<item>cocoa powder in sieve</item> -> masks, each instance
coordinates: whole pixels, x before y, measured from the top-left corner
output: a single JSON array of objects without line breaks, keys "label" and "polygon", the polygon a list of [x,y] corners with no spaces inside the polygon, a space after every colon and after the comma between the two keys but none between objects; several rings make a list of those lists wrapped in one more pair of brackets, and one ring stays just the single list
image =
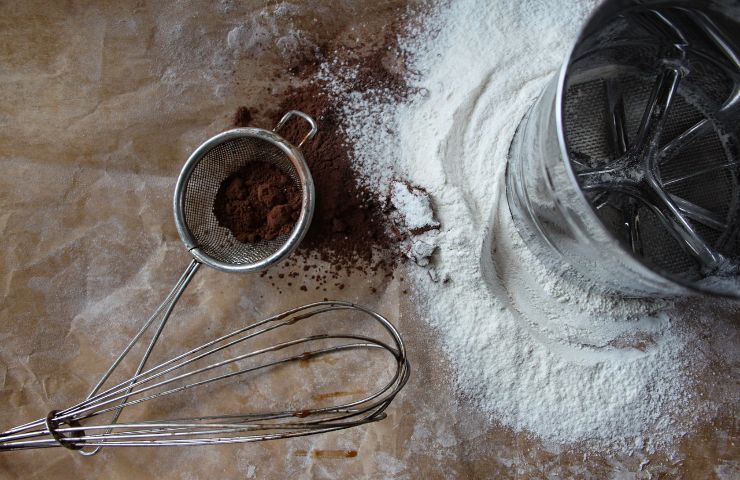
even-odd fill
[{"label": "cocoa powder in sieve", "polygon": [[214,214],[220,225],[229,229],[238,241],[245,243],[252,243],[264,240],[269,241],[280,235],[289,233],[300,215],[302,198],[300,190],[287,174],[275,166],[266,162],[257,161],[249,163],[228,177],[221,183],[214,202]]}]

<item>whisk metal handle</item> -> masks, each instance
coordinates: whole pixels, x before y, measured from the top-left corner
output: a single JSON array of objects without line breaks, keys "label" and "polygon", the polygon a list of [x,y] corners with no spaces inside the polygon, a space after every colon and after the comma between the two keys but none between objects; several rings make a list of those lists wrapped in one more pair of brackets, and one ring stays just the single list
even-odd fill
[{"label": "whisk metal handle", "polygon": [[[57,442],[62,446],[68,449],[81,451],[83,447],[74,443],[65,442],[64,440],[69,438],[57,431],[58,425],[54,418],[58,411],[59,410],[52,410],[47,415],[45,421],[45,425],[47,429],[56,442]],[[72,437],[76,438],[83,437],[85,434],[84,430],[81,430],[73,432]],[[81,427],[80,423],[74,420],[68,422],[71,427]],[[101,448],[96,446],[95,453]],[[91,452],[87,454],[89,455],[95,454]]]},{"label": "whisk metal handle", "polygon": [[278,133],[279,130],[287,124],[291,117],[296,116],[300,117],[310,124],[311,129],[300,142],[296,147],[300,149],[305,142],[314,138],[318,130],[317,124],[312,117],[300,111],[292,110],[285,113],[284,115],[275,127],[274,126],[273,132]]},{"label": "whisk metal handle", "polygon": [[[134,377],[142,372],[151,353],[171,315],[172,311],[201,264],[196,260],[192,260],[164,300],[122,351],[93,388],[85,400],[87,400],[96,395],[102,387],[143,335],[161,314],[161,319],[143,355],[135,372]],[[98,446],[91,450],[79,449],[79,453],[86,456],[96,455],[102,447]],[[124,407],[122,406],[116,410],[110,424],[115,425]],[[124,405],[127,401],[127,397],[120,402]]]}]

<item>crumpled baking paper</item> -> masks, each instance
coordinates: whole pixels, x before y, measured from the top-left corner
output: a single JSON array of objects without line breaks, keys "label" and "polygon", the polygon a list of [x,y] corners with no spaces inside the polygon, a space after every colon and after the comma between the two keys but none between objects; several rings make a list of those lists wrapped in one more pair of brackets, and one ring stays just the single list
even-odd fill
[{"label": "crumpled baking paper", "polygon": [[[256,108],[258,124],[278,99],[281,85],[270,80],[274,72],[284,70],[301,50],[327,41],[348,42],[375,37],[405,2],[272,2],[253,0],[242,2],[11,2],[0,5],[0,237],[0,427],[8,428],[80,401],[176,281],[190,259],[177,236],[170,207],[173,189],[181,164],[200,142],[228,127],[231,114],[241,104]],[[401,268],[393,278],[356,274],[342,280],[347,288],[300,291],[284,279],[226,274],[203,267],[182,299],[153,354],[151,364],[264,316],[326,297],[362,303],[388,316],[404,334],[412,364],[412,380],[387,411],[389,418],[376,424],[319,436],[244,445],[183,448],[107,448],[90,459],[61,448],[0,454],[0,478],[47,478],[539,478],[577,475],[603,477],[616,473],[648,479],[648,472],[733,472],[738,450],[708,434],[692,448],[684,466],[655,455],[647,465],[642,454],[622,458],[564,450],[497,425],[455,390],[454,373],[438,339],[404,292],[410,290]],[[316,395],[307,379],[349,381],[363,389],[366,371],[328,373],[310,368],[304,378],[275,376],[259,398],[269,402],[272,391],[298,397]],[[239,388],[189,399],[196,406],[224,412],[239,406]]]}]

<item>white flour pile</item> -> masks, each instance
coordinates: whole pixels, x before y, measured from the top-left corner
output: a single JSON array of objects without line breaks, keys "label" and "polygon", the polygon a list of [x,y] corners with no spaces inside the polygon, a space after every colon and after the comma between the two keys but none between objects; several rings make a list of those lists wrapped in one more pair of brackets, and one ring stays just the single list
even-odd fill
[{"label": "white flour pile", "polygon": [[[623,450],[668,448],[699,422],[710,417],[715,407],[697,393],[697,379],[708,361],[698,351],[709,349],[708,345],[697,346],[690,324],[705,321],[686,311],[679,315],[672,302],[615,300],[591,291],[587,285],[572,285],[544,271],[526,249],[508,220],[502,181],[508,149],[519,120],[558,67],[595,1],[577,2],[460,0],[433,12],[400,42],[410,58],[409,71],[416,72],[409,82],[421,92],[402,104],[394,103],[385,92],[352,93],[352,72],[342,65],[325,64],[323,74],[345,106],[345,131],[354,145],[355,159],[368,186],[384,196],[393,177],[406,178],[430,192],[441,227],[433,239],[438,246],[432,261],[433,272],[413,266],[419,304],[442,339],[456,372],[459,390],[494,421],[560,444],[581,444],[584,448]],[[497,252],[491,260],[484,243],[489,230]],[[416,202],[408,202],[407,222],[413,223],[414,210],[425,210]],[[450,282],[434,282],[430,278],[448,278]]]}]

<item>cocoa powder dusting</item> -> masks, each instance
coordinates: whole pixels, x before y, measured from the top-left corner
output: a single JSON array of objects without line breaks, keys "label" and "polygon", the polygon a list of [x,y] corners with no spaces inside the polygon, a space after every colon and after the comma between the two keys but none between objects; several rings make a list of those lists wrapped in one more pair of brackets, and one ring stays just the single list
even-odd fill
[{"label": "cocoa powder dusting", "polygon": [[[340,107],[323,84],[314,78],[319,66],[327,57],[328,48],[322,48],[315,58],[304,58],[288,69],[297,76],[298,85],[286,93],[273,116],[275,124],[287,110],[300,110],[314,117],[318,123],[319,131],[313,140],[303,145],[302,151],[315,182],[316,202],[312,223],[297,252],[307,258],[314,256],[330,263],[336,271],[343,270],[348,274],[352,271],[391,270],[403,257],[399,250],[399,237],[392,227],[381,201],[357,182],[357,174],[352,166],[351,147],[341,128]],[[387,43],[363,56],[347,50],[330,52],[333,58],[344,56],[344,60],[352,62],[359,72],[356,87],[358,91],[379,88],[396,93],[401,99],[406,87],[401,75],[390,71],[383,62],[389,51]],[[296,145],[306,133],[305,123],[296,121],[287,124],[279,134]],[[249,111],[248,107],[240,107],[235,116],[235,126],[245,126],[242,121]],[[323,284],[329,279],[323,276],[318,283]],[[389,36],[390,42],[396,37]]]},{"label": "cocoa powder dusting", "polygon": [[[301,245],[302,249],[316,251],[323,260],[342,265],[353,265],[359,262],[371,262],[374,251],[388,253],[393,244],[388,232],[380,203],[367,191],[357,184],[345,138],[341,133],[336,108],[318,85],[312,85],[293,91],[282,103],[284,109],[295,108],[314,115],[320,127],[318,133],[312,142],[303,145],[303,153],[314,180],[316,192],[316,205],[311,226]],[[283,133],[290,142],[299,138],[304,127],[296,122],[291,124]]]},{"label": "cocoa powder dusting", "polygon": [[252,120],[252,116],[250,110],[245,106],[240,106],[235,113],[233,121],[233,126],[239,128],[248,126]]},{"label": "cocoa powder dusting", "polygon": [[229,229],[239,242],[250,243],[274,239],[279,235],[289,233],[300,215],[302,198],[300,190],[288,175],[272,164],[257,161],[249,163],[223,181],[220,186],[214,202],[214,214],[220,225]]}]

